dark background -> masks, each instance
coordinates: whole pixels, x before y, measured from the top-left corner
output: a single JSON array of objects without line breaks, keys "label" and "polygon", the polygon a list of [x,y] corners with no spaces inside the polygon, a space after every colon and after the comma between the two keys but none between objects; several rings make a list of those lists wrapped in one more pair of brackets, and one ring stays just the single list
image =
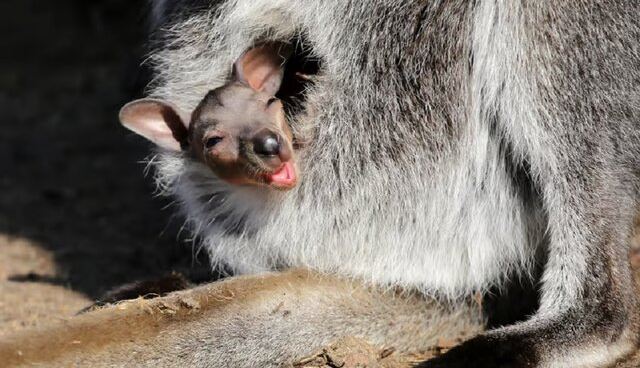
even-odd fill
[{"label": "dark background", "polygon": [[[143,160],[149,155],[150,144],[119,126],[117,115],[120,106],[141,93],[146,80],[139,67],[145,53],[146,22],[144,1],[111,0],[92,1],[74,0],[5,0],[0,3],[1,54],[0,63],[0,234],[32,240],[52,256],[56,269],[55,275],[41,276],[36,269],[27,273],[10,275],[9,282],[43,282],[61,285],[94,298],[116,285],[177,270],[196,278],[206,278],[209,273],[205,256],[184,239],[178,237],[182,219],[171,217],[176,208],[166,208],[169,199],[155,198],[151,172],[145,177]],[[5,245],[0,242],[0,255]]]}]

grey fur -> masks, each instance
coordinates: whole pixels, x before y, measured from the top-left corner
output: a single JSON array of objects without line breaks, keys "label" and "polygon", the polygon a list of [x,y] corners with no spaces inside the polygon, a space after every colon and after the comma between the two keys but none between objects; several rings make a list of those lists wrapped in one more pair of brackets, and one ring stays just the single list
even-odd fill
[{"label": "grey fur", "polygon": [[173,8],[180,12],[162,34],[162,45],[153,56],[158,77],[152,95],[175,103],[184,111],[191,111],[207,90],[223,84],[235,59],[254,44],[269,40],[286,41],[302,33],[324,66],[305,96],[304,112],[291,117],[295,130],[311,139],[301,151],[299,165],[304,176],[298,187],[286,194],[260,189],[247,192],[223,183],[197,163],[174,153],[160,152],[153,160],[160,188],[177,199],[188,222],[214,260],[244,274],[300,265],[343,277],[355,277],[377,285],[415,289],[429,295],[454,299],[501,284],[507,279],[531,275],[535,262],[544,262],[539,310],[530,320],[488,333],[445,355],[437,366],[588,367],[606,366],[628,353],[639,343],[635,315],[638,305],[626,256],[639,190],[640,118],[640,3],[632,0],[569,1],[452,0],[448,1],[240,0],[211,3],[205,8],[173,0]]}]

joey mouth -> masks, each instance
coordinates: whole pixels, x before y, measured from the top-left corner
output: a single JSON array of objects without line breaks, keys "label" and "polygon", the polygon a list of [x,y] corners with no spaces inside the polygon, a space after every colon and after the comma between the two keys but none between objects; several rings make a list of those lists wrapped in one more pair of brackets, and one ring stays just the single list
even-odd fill
[{"label": "joey mouth", "polygon": [[[244,174],[249,184],[254,183],[266,185],[272,188],[282,190],[288,190],[296,186],[299,176],[295,159],[290,155],[286,155],[284,160],[282,156],[270,157],[260,157],[254,154],[249,154],[245,157]],[[274,160],[268,163],[264,160]]]},{"label": "joey mouth", "polygon": [[277,149],[266,145],[256,146],[252,139],[241,139],[237,147],[231,140],[213,149],[204,153],[204,161],[211,171],[221,179],[233,185],[254,186],[261,186],[279,190],[288,190],[293,188],[299,180],[299,176],[290,136],[283,135],[282,132],[276,132],[278,143]]},{"label": "joey mouth", "polygon": [[212,171],[221,179],[233,185],[252,186],[260,186],[267,187],[278,190],[289,190],[296,186],[299,180],[298,172],[294,160],[290,160],[283,163],[276,169],[268,169],[264,167],[256,167],[246,162],[242,169],[230,170],[224,170],[219,167],[215,168],[212,167]]},{"label": "joey mouth", "polygon": [[297,170],[295,164],[292,159],[288,161],[284,162],[280,168],[270,173],[264,175],[264,178],[267,184],[277,189],[286,190],[293,188],[297,184],[298,178]]},{"label": "joey mouth", "polygon": [[247,162],[243,165],[238,164],[227,170],[221,167],[211,167],[212,171],[221,179],[233,185],[252,186],[264,186],[278,190],[289,190],[296,186],[299,180],[298,170],[293,159],[281,164],[278,168],[274,169],[263,166],[257,167]]}]

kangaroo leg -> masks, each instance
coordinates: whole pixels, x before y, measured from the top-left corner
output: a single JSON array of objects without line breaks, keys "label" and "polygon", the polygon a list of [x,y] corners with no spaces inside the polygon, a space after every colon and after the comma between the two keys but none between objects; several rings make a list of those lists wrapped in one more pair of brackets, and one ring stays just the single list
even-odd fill
[{"label": "kangaroo leg", "polygon": [[362,337],[373,343],[396,347],[400,353],[434,346],[438,338],[453,338],[476,333],[482,328],[479,306],[452,307],[419,297],[372,289],[355,282],[320,276],[305,270],[294,270],[278,273],[236,277],[155,299],[124,302],[78,316],[46,330],[23,333],[0,343],[0,359],[5,367],[31,366],[62,367],[80,366],[95,367],[275,367],[287,361],[309,353],[343,335]]}]

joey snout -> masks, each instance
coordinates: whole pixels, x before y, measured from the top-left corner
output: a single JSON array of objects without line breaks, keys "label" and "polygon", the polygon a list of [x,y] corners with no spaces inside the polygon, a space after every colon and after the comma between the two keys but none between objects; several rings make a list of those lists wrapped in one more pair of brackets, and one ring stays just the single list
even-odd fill
[{"label": "joey snout", "polygon": [[261,184],[270,186],[276,189],[291,189],[298,180],[291,138],[287,131],[280,129],[274,124],[260,124],[263,125],[218,124],[214,132],[207,133],[203,139],[204,145],[193,145],[192,149],[197,152],[201,149],[202,154],[196,156],[201,158],[218,177],[235,184]]},{"label": "joey snout", "polygon": [[288,143],[282,135],[268,129],[263,129],[259,131],[252,137],[251,142],[252,149],[249,154],[272,170],[277,170],[286,162],[292,159],[291,149]]},{"label": "joey snout", "polygon": [[245,167],[245,178],[251,181],[260,182],[268,185],[277,189],[289,189],[295,185],[297,181],[297,172],[293,155],[293,150],[290,136],[286,133],[276,129],[262,128],[256,132],[245,137],[240,137],[239,141],[238,160],[236,167]]}]

